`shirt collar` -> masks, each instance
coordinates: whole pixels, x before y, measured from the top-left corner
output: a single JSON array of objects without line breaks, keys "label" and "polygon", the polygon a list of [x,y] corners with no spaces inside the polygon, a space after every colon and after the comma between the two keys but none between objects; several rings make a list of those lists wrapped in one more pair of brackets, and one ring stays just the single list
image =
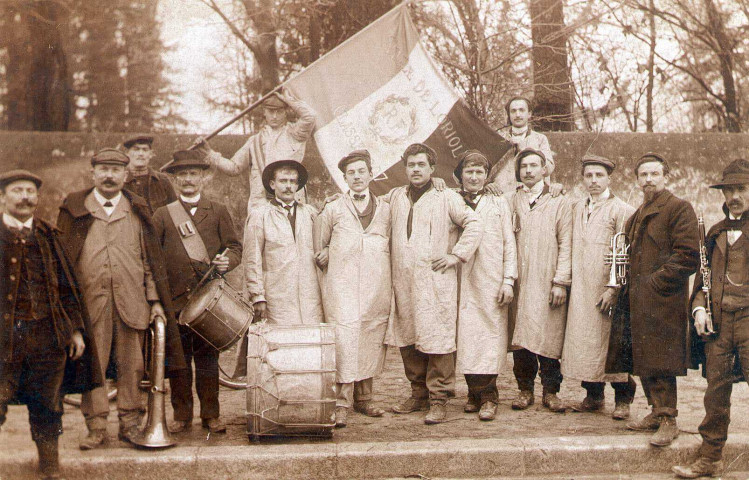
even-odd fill
[{"label": "shirt collar", "polygon": [[194,203],[199,203],[201,196],[200,192],[194,196],[190,197],[183,196],[185,195],[180,194],[180,198],[182,202],[196,204]]},{"label": "shirt collar", "polygon": [[292,201],[292,202],[287,204],[277,197],[274,197],[274,199],[277,203],[277,204],[283,208],[290,207],[294,207],[296,203],[296,201]]},{"label": "shirt collar", "polygon": [[9,214],[3,212],[2,218],[4,224],[8,227],[18,229],[27,228],[31,229],[33,222],[33,216],[24,222],[22,222],[16,218]]},{"label": "shirt collar", "polygon": [[609,188],[608,188],[599,196],[598,200],[594,200],[591,194],[588,195],[588,201],[589,205],[591,205],[602,202],[610,198],[611,193]]},{"label": "shirt collar", "polygon": [[350,197],[353,198],[353,195],[364,195],[366,200],[367,198],[368,200],[370,193],[368,188],[367,188],[361,192],[354,192],[351,190],[348,191]]},{"label": "shirt collar", "polygon": [[94,195],[96,199],[103,207],[106,202],[111,202],[112,206],[116,207],[120,201],[122,197],[121,191],[114,197],[110,199],[105,198],[104,196],[99,193],[98,189],[94,188]]},{"label": "shirt collar", "polygon": [[515,128],[517,127],[511,126],[510,132],[512,136],[523,136],[527,135],[529,128],[527,124],[526,126],[520,129]]}]

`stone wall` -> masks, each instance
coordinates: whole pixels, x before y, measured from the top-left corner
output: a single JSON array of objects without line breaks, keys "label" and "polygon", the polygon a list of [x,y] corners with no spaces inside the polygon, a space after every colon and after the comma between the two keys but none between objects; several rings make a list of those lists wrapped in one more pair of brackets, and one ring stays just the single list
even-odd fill
[{"label": "stone wall", "polygon": [[[613,178],[613,191],[636,207],[643,199],[636,185],[632,168],[637,157],[648,151],[656,151],[666,156],[672,165],[669,187],[675,194],[690,201],[698,208],[704,209],[708,226],[719,219],[722,197],[719,192],[709,189],[708,185],[720,177],[720,173],[728,162],[741,156],[749,159],[749,134],[709,134],[551,133],[548,136],[557,161],[555,180],[565,184],[572,195],[581,196],[580,186],[579,158],[587,151],[608,157],[616,161],[619,166]],[[90,157],[98,149],[117,145],[131,134],[98,133],[0,132],[0,169],[25,168],[36,172],[45,180],[39,214],[44,218],[54,221],[59,203],[67,193],[90,186]],[[212,197],[228,204],[237,224],[241,224],[245,218],[248,187],[246,175],[231,177],[216,173],[207,193]],[[311,202],[319,205],[323,198],[335,189],[322,165],[318,153],[312,148],[305,163],[310,170],[309,191]],[[186,135],[158,135],[154,145],[156,153],[155,166],[160,166],[170,159],[172,150],[189,146],[194,136]],[[226,134],[210,141],[213,148],[229,156],[241,146],[246,137]]]}]

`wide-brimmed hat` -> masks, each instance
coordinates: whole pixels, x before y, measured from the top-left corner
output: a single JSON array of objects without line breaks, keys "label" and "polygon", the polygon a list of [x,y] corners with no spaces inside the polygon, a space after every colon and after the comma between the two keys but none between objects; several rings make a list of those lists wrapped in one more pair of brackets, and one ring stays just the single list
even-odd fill
[{"label": "wide-brimmed hat", "polygon": [[112,148],[105,148],[98,151],[91,159],[91,165],[93,166],[103,164],[127,166],[130,162],[130,158],[124,153],[119,150]]},{"label": "wide-brimmed hat", "polygon": [[262,173],[262,181],[265,189],[270,193],[274,193],[274,190],[270,186],[270,181],[274,179],[275,171],[279,169],[279,168],[288,167],[295,169],[298,173],[298,189],[302,189],[306,184],[308,177],[308,173],[305,167],[299,162],[295,160],[278,160],[266,166]]},{"label": "wide-brimmed hat", "polygon": [[736,159],[729,164],[723,171],[721,181],[715,184],[710,186],[710,188],[721,189],[726,186],[733,185],[749,184],[749,160],[743,159]]},{"label": "wide-brimmed hat", "polygon": [[348,165],[357,161],[364,161],[370,171],[372,170],[371,163],[371,156],[367,149],[359,149],[351,152],[347,155],[342,158],[338,163],[338,167],[341,172],[344,173]]},{"label": "wide-brimmed hat", "polygon": [[583,168],[587,165],[602,165],[607,171],[610,175],[614,171],[616,167],[616,163],[608,158],[592,154],[585,154],[581,160],[581,163]]},{"label": "wide-brimmed hat", "polygon": [[263,102],[262,107],[269,109],[284,109],[288,107],[288,105],[280,96],[277,92],[270,96]]},{"label": "wide-brimmed hat", "polygon": [[454,170],[453,174],[458,183],[462,184],[462,175],[465,163],[470,160],[476,160],[482,162],[486,162],[487,174],[488,174],[491,168],[491,164],[488,159],[484,154],[479,151],[474,149],[471,149],[464,152],[459,155],[458,160],[458,164]]},{"label": "wide-brimmed hat", "polygon": [[26,170],[20,169],[14,169],[0,174],[0,188],[4,188],[9,184],[13,182],[23,180],[27,180],[35,183],[36,187],[40,188],[43,182],[41,178],[34,174]]},{"label": "wide-brimmed hat", "polygon": [[521,182],[519,170],[521,160],[527,156],[531,155],[535,155],[539,156],[542,160],[542,165],[546,166],[547,162],[547,158],[543,152],[530,147],[526,147],[517,154],[515,158],[515,176],[517,181]]},{"label": "wide-brimmed hat", "polygon": [[154,141],[154,137],[149,135],[139,135],[127,139],[123,144],[124,148],[128,149],[132,148],[135,144],[146,144],[152,146]]},{"label": "wide-brimmed hat", "polygon": [[204,155],[195,150],[179,150],[174,152],[173,153],[173,160],[164,165],[160,170],[168,173],[174,173],[179,170],[187,168],[197,168],[205,170],[211,167],[204,159]]}]

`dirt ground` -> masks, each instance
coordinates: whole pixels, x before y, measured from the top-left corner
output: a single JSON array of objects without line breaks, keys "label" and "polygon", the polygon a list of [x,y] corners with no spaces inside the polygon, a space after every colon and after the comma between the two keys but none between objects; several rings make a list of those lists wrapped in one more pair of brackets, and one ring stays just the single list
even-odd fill
[{"label": "dirt ground", "polygon": [[[541,385],[536,385],[536,404],[524,411],[512,411],[509,405],[517,392],[509,357],[507,370],[498,378],[500,403],[496,421],[480,422],[475,414],[464,414],[462,409],[466,396],[466,386],[462,377],[457,379],[456,397],[448,403],[448,421],[444,424],[428,426],[423,423],[423,412],[406,415],[387,413],[381,418],[370,418],[354,413],[350,413],[348,427],[336,430],[332,439],[291,438],[262,440],[275,443],[354,442],[387,442],[447,438],[484,438],[555,437],[585,435],[629,435],[624,422],[614,421],[610,416],[613,406],[613,390],[607,386],[606,410],[600,413],[577,413],[553,414],[540,405]],[[191,431],[174,436],[181,446],[215,445],[246,445],[249,441],[246,432],[246,396],[244,390],[233,390],[222,387],[220,395],[222,415],[229,427],[226,435],[209,435],[199,426],[197,399],[195,410],[196,422]],[[702,398],[706,384],[698,372],[692,371],[687,377],[679,378],[679,425],[683,433],[695,433],[704,413]],[[375,380],[375,403],[387,410],[394,403],[410,393],[398,350],[392,347],[388,352],[384,371]],[[34,449],[29,433],[25,406],[10,406],[8,421],[0,433],[0,446],[27,449]],[[77,449],[79,438],[85,435],[85,425],[77,407],[67,405],[61,447],[72,455]],[[749,432],[749,388],[745,382],[734,387],[731,432]],[[578,382],[566,381],[562,384],[561,399],[570,402],[583,400],[584,392]],[[109,416],[109,440],[107,448],[124,447],[122,443],[116,440],[117,420],[116,411]],[[632,409],[633,416],[645,415],[649,410],[640,385]],[[227,371],[233,371],[233,350],[223,353],[221,363]],[[167,400],[167,418],[171,420],[171,406]]]}]

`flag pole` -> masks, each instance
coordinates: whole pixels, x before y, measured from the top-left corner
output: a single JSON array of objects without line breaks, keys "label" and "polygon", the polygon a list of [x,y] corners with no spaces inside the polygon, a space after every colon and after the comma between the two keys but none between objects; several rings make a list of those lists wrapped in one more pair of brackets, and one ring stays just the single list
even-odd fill
[{"label": "flag pole", "polygon": [[[280,84],[256,101],[237,114],[232,118],[214,130],[203,138],[205,142],[217,135],[226,128],[262,104],[267,99],[271,96],[277,93],[284,84]],[[199,144],[194,144],[187,148],[190,150],[196,148]]]}]

